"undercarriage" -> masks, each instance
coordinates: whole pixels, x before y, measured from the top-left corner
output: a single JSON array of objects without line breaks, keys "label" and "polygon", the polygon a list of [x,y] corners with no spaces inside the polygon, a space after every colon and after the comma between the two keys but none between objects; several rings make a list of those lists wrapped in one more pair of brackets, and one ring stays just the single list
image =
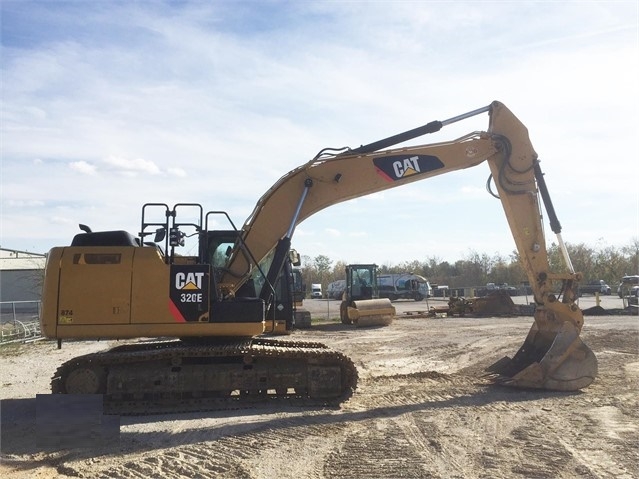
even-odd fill
[{"label": "undercarriage", "polygon": [[139,343],[120,346],[106,351],[77,357],[60,366],[51,380],[52,393],[81,394],[102,394],[105,414],[133,415],[182,412],[235,408],[258,403],[273,402],[304,406],[335,406],[347,400],[356,388],[357,372],[350,358],[319,343],[282,341],[263,338],[256,338],[222,344],[190,344],[179,341]]}]

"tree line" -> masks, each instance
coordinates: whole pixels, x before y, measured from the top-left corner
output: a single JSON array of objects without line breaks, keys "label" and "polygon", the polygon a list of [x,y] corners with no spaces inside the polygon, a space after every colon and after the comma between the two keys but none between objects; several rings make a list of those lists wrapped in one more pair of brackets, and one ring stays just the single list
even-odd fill
[{"label": "tree line", "polygon": [[[464,258],[451,263],[434,256],[425,259],[408,261],[397,264],[379,264],[379,274],[400,273],[411,273],[423,276],[429,280],[431,284],[446,285],[452,288],[487,285],[487,283],[520,285],[528,280],[520,261],[519,254],[514,250],[507,258],[499,254],[490,255],[471,251]],[[623,276],[639,274],[639,239],[634,239],[629,245],[621,247],[608,246],[596,248],[583,243],[566,245],[574,270],[583,273],[583,282],[603,280],[615,291],[618,284]],[[345,261],[332,261],[327,255],[319,255],[313,258],[302,255],[302,278],[309,288],[311,283],[321,283],[324,289],[333,281],[345,279]],[[553,242],[548,249],[550,272],[558,273],[567,271],[560,247]]]}]

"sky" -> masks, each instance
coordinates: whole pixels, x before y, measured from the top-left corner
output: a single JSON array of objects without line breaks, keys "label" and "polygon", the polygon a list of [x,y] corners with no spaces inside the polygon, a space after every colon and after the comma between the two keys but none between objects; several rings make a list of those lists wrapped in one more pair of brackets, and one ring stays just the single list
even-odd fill
[{"label": "sky", "polygon": [[[638,140],[639,136],[639,3],[635,1],[540,2],[334,1],[1,1],[1,247],[43,253],[55,246],[67,246],[83,222],[96,231],[122,229],[138,234],[143,203],[201,203],[205,210],[224,210],[238,227],[244,223],[258,200],[282,175],[311,159],[324,147],[357,147],[436,120],[444,120],[501,100],[526,126],[538,155],[568,245],[583,243],[596,248],[628,246],[639,238]],[[453,262],[474,252],[507,257],[516,249],[499,201],[484,191],[489,167],[485,164],[335,205],[299,224],[292,245],[304,256],[326,255],[334,261],[392,264],[432,258]],[[487,114],[453,124],[409,144],[444,142],[489,127]],[[557,241],[547,225],[547,244]]]}]

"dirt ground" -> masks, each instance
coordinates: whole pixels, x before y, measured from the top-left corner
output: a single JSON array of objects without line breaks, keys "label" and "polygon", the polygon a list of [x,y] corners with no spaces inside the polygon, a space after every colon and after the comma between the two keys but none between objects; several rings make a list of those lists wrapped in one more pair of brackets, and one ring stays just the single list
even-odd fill
[{"label": "dirt ground", "polygon": [[[419,308],[417,303],[406,303],[391,326],[380,328],[358,329],[328,321],[313,324],[312,329],[296,331],[289,339],[321,341],[353,358],[361,377],[354,396],[339,408],[304,409],[288,406],[267,406],[229,411],[121,418],[119,446],[42,452],[35,445],[35,393],[48,393],[49,379],[59,364],[72,357],[109,347],[107,342],[65,343],[60,351],[53,342],[44,341],[1,352],[2,433],[0,474],[5,478],[85,477],[90,478],[199,478],[216,477],[238,479],[291,478],[639,478],[639,319],[635,316],[587,316],[582,337],[599,359],[599,376],[591,386],[578,393],[526,391],[488,385],[480,377],[484,368],[504,355],[512,355],[521,344],[532,322],[532,318],[413,318],[401,311]],[[338,304],[317,301],[315,317]]]}]

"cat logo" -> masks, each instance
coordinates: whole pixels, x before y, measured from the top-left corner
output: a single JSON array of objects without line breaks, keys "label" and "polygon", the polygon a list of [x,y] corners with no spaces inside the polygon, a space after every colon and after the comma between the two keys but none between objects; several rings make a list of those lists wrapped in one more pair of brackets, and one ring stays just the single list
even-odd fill
[{"label": "cat logo", "polygon": [[196,265],[171,265],[171,269],[169,299],[169,310],[175,321],[180,323],[207,322],[209,317],[208,313],[209,309],[209,290],[210,266],[206,264],[200,264]]},{"label": "cat logo", "polygon": [[404,155],[399,156],[390,156],[374,158],[373,162],[379,174],[388,181],[396,181],[411,177],[416,175],[420,175],[443,167],[443,163],[437,157],[428,155],[414,155],[410,156]]},{"label": "cat logo", "polygon": [[177,272],[175,275],[175,288],[178,290],[201,290],[203,278],[205,274],[204,272]]},{"label": "cat logo", "polygon": [[394,170],[395,175],[399,178],[412,175],[421,172],[417,155],[409,158],[405,158],[403,161],[401,160],[394,161],[392,165]]}]

